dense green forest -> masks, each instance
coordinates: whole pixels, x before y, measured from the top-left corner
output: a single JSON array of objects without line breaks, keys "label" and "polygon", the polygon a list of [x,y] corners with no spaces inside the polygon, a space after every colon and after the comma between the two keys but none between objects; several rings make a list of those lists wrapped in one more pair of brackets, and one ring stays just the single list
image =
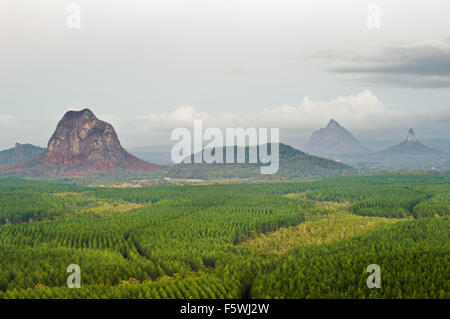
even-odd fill
[{"label": "dense green forest", "polygon": [[[380,175],[335,177],[302,182],[262,183],[258,184],[161,186],[133,188],[84,187],[54,181],[10,178],[0,179],[0,298],[450,298],[450,182],[448,178],[416,175]],[[368,289],[366,266],[377,263],[381,268],[382,288]],[[81,267],[81,288],[66,288],[67,268],[72,263]]]}]

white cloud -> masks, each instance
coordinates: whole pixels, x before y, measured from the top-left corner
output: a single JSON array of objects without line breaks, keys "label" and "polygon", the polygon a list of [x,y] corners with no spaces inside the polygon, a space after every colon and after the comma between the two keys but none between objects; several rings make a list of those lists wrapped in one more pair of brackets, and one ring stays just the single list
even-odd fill
[{"label": "white cloud", "polygon": [[171,112],[159,114],[149,114],[127,118],[112,116],[103,117],[114,125],[123,139],[125,145],[135,146],[148,144],[163,144],[169,141],[170,132],[175,128],[180,127],[191,128],[195,119],[202,119],[205,127],[218,127],[223,129],[227,127],[279,127],[282,133],[281,137],[291,141],[295,139],[304,140],[315,130],[325,126],[332,117],[350,130],[364,134],[368,132],[376,138],[382,135],[378,133],[391,131],[396,128],[400,131],[407,127],[437,128],[441,126],[445,128],[450,120],[450,109],[437,112],[404,112],[388,108],[369,90],[365,90],[357,94],[339,97],[325,101],[314,101],[307,97],[302,100],[298,106],[284,105],[277,107],[262,109],[259,113],[249,114],[239,114],[226,112],[218,116],[207,112],[201,112],[190,106],[182,106]]},{"label": "white cloud", "polygon": [[[388,108],[369,90],[365,90],[357,94],[338,97],[330,100],[322,101],[314,101],[306,97],[296,106],[284,105],[271,108],[265,108],[255,114],[239,114],[226,112],[220,115],[215,115],[197,110],[191,106],[181,106],[170,112],[164,113],[151,113],[139,116],[121,117],[113,115],[95,114],[100,118],[112,124],[115,128],[123,145],[130,147],[148,145],[165,144],[170,142],[170,134],[173,129],[179,127],[192,128],[194,120],[199,119],[204,120],[204,127],[218,127],[223,129],[227,127],[279,127],[281,132],[281,138],[289,141],[304,140],[315,130],[325,126],[328,122],[332,118],[348,129],[358,134],[362,134],[366,137],[377,138],[396,129],[402,132],[407,127],[419,127],[436,132],[440,131],[436,137],[447,137],[450,118],[450,109],[434,112],[405,112]],[[44,133],[50,127],[55,127],[56,123],[49,125],[49,121],[37,120],[7,116],[0,116],[2,137],[0,141],[1,146],[13,145],[14,141],[33,142],[42,145],[46,144],[50,134],[44,137]]]},{"label": "white cloud", "polygon": [[[400,112],[387,109],[381,101],[369,90],[365,90],[355,95],[344,96],[335,98],[328,101],[314,101],[306,96],[297,107],[285,105],[280,107],[270,108],[263,109],[261,113],[257,116],[260,121],[275,123],[281,127],[293,129],[293,128],[304,129],[316,129],[326,124],[332,117],[343,125],[352,128],[363,128],[368,126],[384,126],[384,121],[377,120],[385,117],[394,118],[402,115]],[[376,118],[378,123],[373,123]]]}]

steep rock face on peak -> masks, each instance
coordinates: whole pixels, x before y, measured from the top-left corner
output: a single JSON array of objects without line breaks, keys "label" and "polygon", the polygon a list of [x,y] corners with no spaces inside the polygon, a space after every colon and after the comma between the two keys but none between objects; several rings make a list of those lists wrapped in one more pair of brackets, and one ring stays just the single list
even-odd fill
[{"label": "steep rock face on peak", "polygon": [[332,118],[326,127],[312,133],[305,147],[305,151],[311,154],[321,156],[328,156],[346,154],[362,154],[366,152],[366,150],[362,144],[356,139],[354,135],[343,127]]},{"label": "steep rock face on peak", "polygon": [[47,150],[42,154],[26,162],[15,165],[6,169],[11,170],[18,170],[27,175],[83,175],[95,173],[112,173],[122,170],[130,172],[142,172],[151,170],[160,169],[159,165],[148,163],[128,153],[121,145],[114,129],[111,125],[99,119],[88,109],[78,111],[68,111],[59,122],[56,129],[48,143]]},{"label": "steep rock face on peak", "polygon": [[412,128],[410,128],[407,135],[407,141],[410,142],[417,142],[417,139],[414,132]]}]

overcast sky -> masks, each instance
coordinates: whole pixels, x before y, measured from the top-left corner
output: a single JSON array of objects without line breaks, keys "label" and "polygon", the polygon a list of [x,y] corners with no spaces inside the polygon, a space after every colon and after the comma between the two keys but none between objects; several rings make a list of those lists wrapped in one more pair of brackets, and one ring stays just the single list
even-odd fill
[{"label": "overcast sky", "polygon": [[[280,127],[282,140],[300,146],[312,131],[324,126],[332,117],[361,138],[399,138],[405,136],[407,128],[414,127],[418,138],[450,138],[450,0],[371,1],[228,0],[81,0],[75,1],[53,0],[1,0],[0,7],[0,148],[7,148],[18,142],[45,146],[58,121],[67,110],[89,108],[99,117],[114,125],[125,147],[168,143],[172,128],[192,125],[193,119],[204,119],[208,125],[222,127]],[[81,29],[71,29],[67,27],[68,6],[73,3],[81,7]],[[380,28],[368,28],[367,21],[373,11],[367,12],[373,2],[380,8]]]}]

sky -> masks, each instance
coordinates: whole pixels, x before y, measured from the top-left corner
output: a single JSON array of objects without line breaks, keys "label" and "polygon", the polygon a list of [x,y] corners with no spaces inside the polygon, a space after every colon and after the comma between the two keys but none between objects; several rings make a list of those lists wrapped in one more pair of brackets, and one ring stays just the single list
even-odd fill
[{"label": "sky", "polygon": [[[178,127],[192,127],[194,119],[202,119],[207,127],[279,127],[282,141],[301,146],[313,131],[325,126],[332,117],[362,139],[397,139],[406,136],[408,127],[413,127],[418,138],[450,138],[450,2],[446,0],[373,1],[327,0],[305,1],[287,0],[42,0],[1,0],[0,5],[0,149],[12,147],[15,142],[46,145],[58,122],[66,111],[89,108],[100,118],[113,124],[123,145],[129,147],[169,143],[171,130]],[[80,9],[79,20],[73,20],[75,11],[73,5]],[[73,28],[73,21],[80,21],[80,28]]]}]

